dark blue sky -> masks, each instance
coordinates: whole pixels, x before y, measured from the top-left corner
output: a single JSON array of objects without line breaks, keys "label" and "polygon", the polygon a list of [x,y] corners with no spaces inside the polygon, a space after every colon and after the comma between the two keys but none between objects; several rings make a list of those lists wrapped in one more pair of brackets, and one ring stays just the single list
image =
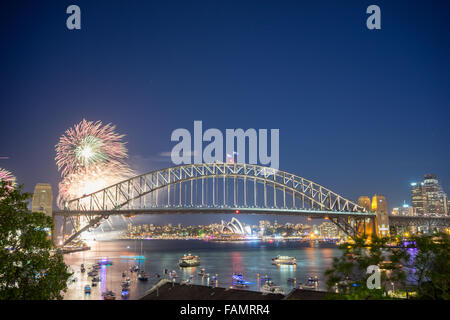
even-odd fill
[{"label": "dark blue sky", "polygon": [[[204,128],[269,128],[280,128],[280,168],[313,180],[351,199],[361,195],[386,194],[390,208],[410,200],[409,183],[428,173],[437,173],[446,191],[450,192],[449,106],[450,96],[450,3],[445,1],[120,1],[2,1],[0,5],[0,100],[2,124],[0,128],[0,156],[10,157],[0,161],[0,166],[11,170],[30,192],[37,182],[51,182],[55,190],[59,177],[54,160],[54,147],[63,131],[84,118],[116,124],[119,132],[126,134],[131,164],[141,172],[171,165],[160,153],[171,151],[170,133],[177,128],[193,129],[193,120],[202,120]],[[82,14],[82,30],[70,32],[66,27],[66,7],[71,4],[80,5]],[[366,7],[372,4],[381,6],[382,30],[369,31],[366,27]]]}]

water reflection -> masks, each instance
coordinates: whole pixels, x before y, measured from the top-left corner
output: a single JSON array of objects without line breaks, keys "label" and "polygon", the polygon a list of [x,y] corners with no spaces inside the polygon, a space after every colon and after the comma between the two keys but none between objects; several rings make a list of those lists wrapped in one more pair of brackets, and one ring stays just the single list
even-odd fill
[{"label": "water reflection", "polygon": [[[339,255],[339,249],[331,245],[310,247],[308,243],[292,242],[281,242],[223,243],[192,240],[142,240],[139,244],[134,240],[119,240],[91,244],[92,250],[69,254],[65,256],[65,261],[73,267],[79,280],[71,285],[64,299],[102,299],[101,294],[108,290],[113,290],[118,298],[120,297],[122,278],[122,272],[126,272],[130,280],[129,299],[136,299],[140,297],[160,279],[170,277],[164,274],[164,268],[170,273],[174,269],[178,274],[177,282],[186,281],[197,284],[227,287],[232,286],[232,273],[240,273],[244,275],[246,281],[250,282],[248,290],[259,290],[266,275],[276,284],[281,286],[286,293],[301,282],[305,282],[309,276],[319,276],[318,289],[325,289],[325,283],[322,279],[324,271],[331,266],[332,258]],[[106,258],[114,262],[111,266],[105,266],[100,269],[100,275],[101,281],[97,287],[92,287],[91,295],[84,296],[84,285],[91,284],[92,278],[87,276],[87,271],[91,269],[93,264],[98,262],[102,258]],[[179,268],[178,263],[179,258],[183,256],[188,248],[191,253],[200,256],[201,266],[188,268]],[[272,265],[272,259],[278,255],[293,256],[297,258],[297,265]],[[149,280],[145,282],[137,280],[136,272],[130,273],[130,267],[137,264],[149,274]],[[80,266],[83,262],[87,268],[84,274],[80,272]],[[135,259],[141,255],[146,259]],[[204,275],[199,272],[205,268]],[[217,279],[214,278],[217,273]]]}]

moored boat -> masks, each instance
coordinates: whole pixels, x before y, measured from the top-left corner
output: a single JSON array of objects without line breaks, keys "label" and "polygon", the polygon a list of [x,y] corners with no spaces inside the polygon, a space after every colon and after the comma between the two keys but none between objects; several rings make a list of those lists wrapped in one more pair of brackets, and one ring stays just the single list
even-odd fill
[{"label": "moored boat", "polygon": [[266,281],[266,283],[261,287],[261,291],[264,293],[277,294],[284,294],[284,291],[280,286],[276,285],[271,281]]},{"label": "moored boat", "polygon": [[115,293],[113,291],[109,290],[105,292],[104,291],[103,296],[104,300],[115,300]]},{"label": "moored boat", "polygon": [[143,281],[148,281],[148,277],[149,277],[147,273],[146,274],[143,270],[137,274],[139,275],[137,276],[138,280]]}]

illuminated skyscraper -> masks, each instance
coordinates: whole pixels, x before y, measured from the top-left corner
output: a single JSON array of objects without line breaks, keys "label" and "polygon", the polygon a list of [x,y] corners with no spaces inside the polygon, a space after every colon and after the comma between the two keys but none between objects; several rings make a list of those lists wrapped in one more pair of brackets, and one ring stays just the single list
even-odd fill
[{"label": "illuminated skyscraper", "polygon": [[424,175],[423,190],[424,194],[426,197],[426,213],[430,214],[443,215],[447,215],[448,211],[447,204],[447,197],[439,183],[436,175],[430,174]]},{"label": "illuminated skyscraper", "polygon": [[417,215],[448,215],[448,200],[447,196],[443,190],[439,183],[436,175],[430,174],[424,175],[424,181],[420,183],[411,183],[411,190],[412,204]]},{"label": "illuminated skyscraper", "polygon": [[423,189],[422,187],[423,183],[420,183],[415,182],[411,183],[411,195],[412,205],[414,209],[416,215],[420,216],[424,214],[425,213],[425,209],[426,197],[424,197]]},{"label": "illuminated skyscraper", "polygon": [[385,196],[381,195],[374,195],[372,199],[372,203],[371,207],[372,211],[376,212],[376,222],[377,234],[380,236],[387,236],[389,231],[389,222],[388,209],[386,200]]}]

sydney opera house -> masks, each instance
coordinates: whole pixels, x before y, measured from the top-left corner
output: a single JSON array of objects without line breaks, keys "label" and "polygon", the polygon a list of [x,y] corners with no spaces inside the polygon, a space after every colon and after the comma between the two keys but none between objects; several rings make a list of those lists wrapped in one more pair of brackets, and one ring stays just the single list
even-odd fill
[{"label": "sydney opera house", "polygon": [[218,232],[222,234],[231,234],[243,236],[248,236],[252,234],[252,231],[250,226],[242,223],[237,219],[234,216],[230,222],[226,222],[222,220],[221,223],[218,228]]}]

